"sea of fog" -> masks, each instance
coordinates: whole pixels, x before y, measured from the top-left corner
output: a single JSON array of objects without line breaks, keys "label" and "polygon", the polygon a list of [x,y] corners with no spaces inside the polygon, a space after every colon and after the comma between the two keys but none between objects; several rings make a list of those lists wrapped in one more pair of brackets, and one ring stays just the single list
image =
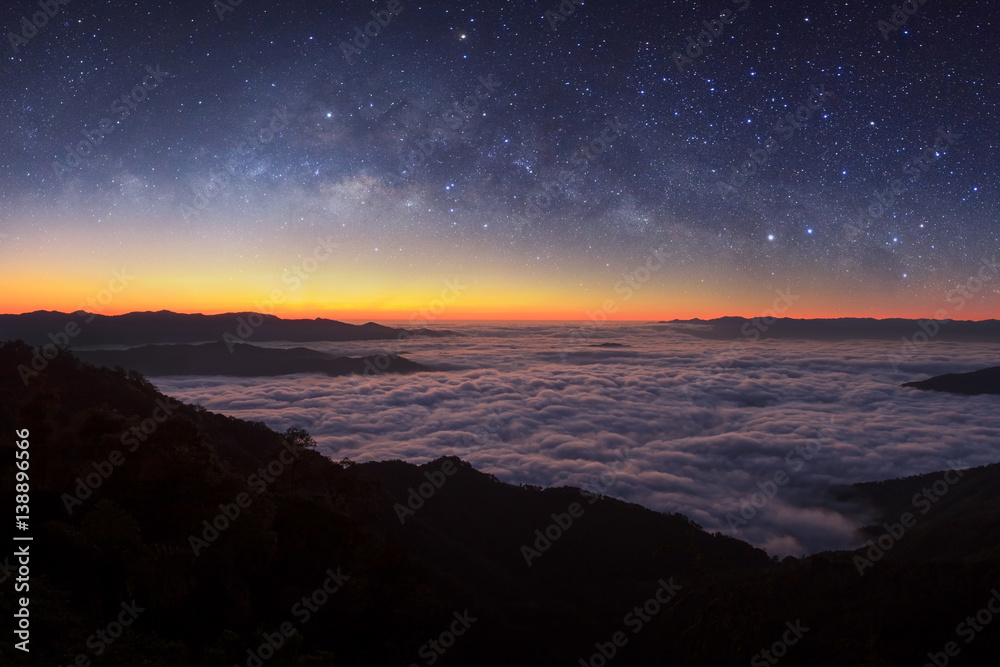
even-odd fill
[{"label": "sea of fog", "polygon": [[[456,336],[389,341],[306,344],[312,348],[351,357],[396,351],[438,372],[399,375],[332,377],[304,374],[265,378],[203,377],[150,377],[164,393],[221,413],[264,422],[280,432],[293,425],[310,431],[325,455],[362,461],[400,459],[420,464],[446,454],[457,455],[506,482],[547,486],[578,485],[658,510],[683,513],[711,531],[728,533],[783,556],[858,545],[855,529],[864,518],[834,504],[826,492],[831,486],[942,470],[952,463],[965,467],[1000,461],[1000,396],[962,396],[902,388],[899,383],[941,373],[968,371],[999,364],[1000,345],[930,342],[895,370],[888,357],[900,354],[900,342],[742,341],[746,347],[734,359],[729,342],[700,339],[673,326],[649,324],[602,324],[595,328],[566,323],[505,325],[437,322],[433,328],[455,330]],[[744,525],[728,520],[758,492],[780,472],[788,477]],[[270,343],[265,346],[292,347],[303,344]]]}]

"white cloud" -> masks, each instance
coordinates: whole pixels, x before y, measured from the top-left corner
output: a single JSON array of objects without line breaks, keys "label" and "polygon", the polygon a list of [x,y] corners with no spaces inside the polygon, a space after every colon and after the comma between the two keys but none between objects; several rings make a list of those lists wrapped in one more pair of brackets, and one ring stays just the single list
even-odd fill
[{"label": "white cloud", "polygon": [[[266,378],[173,377],[152,379],[164,392],[222,413],[265,422],[279,431],[293,425],[308,429],[326,454],[363,461],[401,458],[417,463],[454,453],[505,481],[545,485],[589,485],[627,452],[606,493],[659,510],[683,512],[712,532],[719,529],[784,556],[855,545],[856,519],[836,511],[824,492],[829,486],[928,472],[945,468],[949,459],[976,466],[1000,460],[1000,396],[959,396],[901,388],[899,383],[943,372],[961,372],[995,364],[1000,345],[932,342],[899,373],[887,362],[900,343],[873,341],[828,342],[766,341],[751,344],[729,369],[717,363],[730,343],[697,339],[657,326],[601,326],[581,344],[565,326],[534,326],[529,330],[492,326],[467,326],[468,337],[408,340],[408,358],[433,366],[465,369],[401,376],[331,378],[305,375]],[[791,478],[747,525],[732,531],[723,519],[778,470],[785,470]],[[380,342],[318,343],[316,348],[354,356],[381,352]],[[790,470],[785,456],[819,436],[822,448],[798,470]],[[587,344],[608,341],[628,343],[629,349],[589,348]]]}]

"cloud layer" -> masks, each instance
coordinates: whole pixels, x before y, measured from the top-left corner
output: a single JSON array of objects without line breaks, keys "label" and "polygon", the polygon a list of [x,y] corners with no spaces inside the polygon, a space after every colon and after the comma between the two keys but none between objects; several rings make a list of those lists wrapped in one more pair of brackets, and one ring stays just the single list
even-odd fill
[{"label": "cloud layer", "polygon": [[[304,375],[273,378],[189,377],[152,378],[161,391],[218,412],[261,421],[278,430],[297,425],[311,432],[327,455],[360,460],[402,459],[418,463],[453,453],[505,481],[549,486],[578,485],[660,510],[682,512],[711,531],[720,530],[784,556],[857,545],[854,532],[861,517],[836,507],[825,491],[832,485],[883,479],[944,469],[953,460],[968,466],[997,462],[1000,456],[1000,397],[958,396],[900,388],[899,383],[945,372],[961,372],[996,364],[1000,345],[931,342],[895,371],[888,360],[900,344],[875,341],[824,342],[790,341],[749,343],[736,358],[728,356],[729,342],[699,340],[658,325],[603,325],[594,329],[562,325],[498,326],[447,325],[468,334],[460,337],[405,341],[405,356],[443,371],[406,376],[332,378]],[[353,355],[383,352],[386,342],[315,344],[318,349]],[[600,342],[617,342],[628,347],[599,348]]]}]

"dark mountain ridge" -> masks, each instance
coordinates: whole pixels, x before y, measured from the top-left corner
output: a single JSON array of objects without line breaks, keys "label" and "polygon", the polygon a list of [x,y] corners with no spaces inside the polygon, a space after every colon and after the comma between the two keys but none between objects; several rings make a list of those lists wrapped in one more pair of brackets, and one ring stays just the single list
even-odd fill
[{"label": "dark mountain ridge", "polygon": [[150,376],[191,375],[272,376],[299,373],[319,373],[331,376],[354,374],[408,373],[430,371],[428,367],[399,356],[338,357],[334,355],[302,347],[286,349],[264,348],[246,344],[231,344],[216,342],[196,345],[147,345],[124,350],[102,351],[78,351],[74,354],[82,361],[107,368],[118,366]]},{"label": "dark mountain ridge", "polygon": [[741,338],[766,339],[848,340],[855,339],[894,340],[901,338],[911,340],[919,332],[923,337],[932,332],[931,339],[976,342],[1000,342],[1000,320],[969,321],[948,319],[940,320],[849,318],[804,319],[761,317],[755,318],[723,317],[707,320],[675,320],[658,323],[672,326],[672,330],[700,338],[717,339],[737,339]]},{"label": "dark mountain ridge", "polygon": [[985,394],[1000,394],[1000,366],[996,366],[965,373],[955,373],[936,376],[921,381],[903,382],[902,387],[911,387],[924,390],[955,393],[968,395]]},{"label": "dark mountain ridge", "polygon": [[64,335],[69,346],[132,345],[167,343],[199,343],[222,340],[234,343],[276,341],[300,342],[321,341],[389,340],[406,338],[413,335],[438,336],[452,333],[420,329],[410,330],[388,327],[371,322],[355,325],[327,319],[284,319],[271,315],[243,312],[212,315],[176,313],[171,311],[137,312],[114,316],[108,316],[84,312],[66,313],[51,311],[38,311],[16,315],[8,314],[0,315],[0,340],[22,340],[35,346],[61,342]]},{"label": "dark mountain ridge", "polygon": [[[76,656],[95,657],[92,638],[133,599],[144,612],[100,657],[102,665],[221,666],[266,664],[270,667],[452,664],[485,666],[611,663],[624,666],[772,664],[763,657],[794,626],[800,634],[781,664],[825,666],[922,664],[956,638],[956,625],[985,606],[1000,581],[1000,465],[966,470],[925,516],[878,555],[869,547],[777,562],[739,540],[705,531],[681,515],[663,513],[571,488],[544,489],[506,484],[450,456],[418,466],[398,461],[359,464],[332,460],[314,451],[308,434],[295,428],[279,435],[261,423],[242,421],[171,401],[136,372],[94,367],[62,353],[27,388],[17,381],[17,366],[29,362],[35,350],[21,342],[0,343],[0,499],[13,508],[15,432],[30,442],[32,554],[31,567],[32,654],[20,664],[79,664]],[[939,474],[854,487],[878,519],[868,533],[875,544],[922,487],[933,488]],[[961,649],[963,664],[991,664],[1000,647],[1000,633],[983,631]],[[301,601],[333,576],[342,581],[303,621]],[[11,619],[16,601],[9,585],[0,587],[0,613]],[[285,622],[294,629],[275,650],[267,641]],[[468,632],[442,640],[459,617],[469,620]],[[0,638],[2,656],[15,656],[9,632]],[[858,557],[875,559],[859,573]]]}]

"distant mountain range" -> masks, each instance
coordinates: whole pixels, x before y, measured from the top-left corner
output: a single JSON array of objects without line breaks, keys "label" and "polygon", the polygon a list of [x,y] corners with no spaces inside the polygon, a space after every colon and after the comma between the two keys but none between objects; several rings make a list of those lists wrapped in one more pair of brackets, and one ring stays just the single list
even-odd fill
[{"label": "distant mountain range", "polygon": [[320,373],[332,376],[354,374],[409,373],[431,370],[425,366],[402,357],[389,355],[363,357],[359,358],[341,357],[302,347],[287,349],[264,348],[247,344],[234,344],[230,346],[222,342],[194,345],[146,345],[125,350],[103,351],[78,351],[74,354],[84,362],[109,368],[117,366],[151,376],[190,375],[270,376],[299,373]]},{"label": "distant mountain range", "polygon": [[65,313],[54,311],[39,311],[15,315],[0,315],[0,340],[21,340],[35,346],[66,341],[72,347],[108,345],[136,345],[166,343],[198,343],[223,340],[235,343],[277,341],[301,342],[322,341],[388,340],[412,335],[433,336],[447,335],[452,333],[423,329],[409,330],[388,327],[371,322],[355,325],[328,319],[282,319],[276,316],[245,312],[210,315],[177,313],[166,310],[154,312],[134,312],[113,317],[85,312]]},{"label": "distant mountain range", "polygon": [[[548,489],[504,483],[452,456],[418,466],[397,460],[359,464],[320,455],[307,433],[293,427],[281,435],[264,426],[171,401],[140,375],[83,364],[68,353],[58,355],[27,390],[17,381],[0,382],[0,498],[14,507],[15,453],[30,448],[32,553],[30,594],[0,586],[0,608],[12,615],[16,595],[31,595],[32,664],[68,664],[93,645],[107,649],[106,664],[223,667],[234,665],[431,665],[507,666],[606,665],[610,667],[774,665],[825,667],[924,664],[944,665],[959,649],[962,665],[995,665],[1000,635],[985,619],[1000,583],[1000,464],[840,488],[841,499],[864,505],[871,520],[860,549],[778,560],[735,538],[709,533],[682,515],[663,513],[570,487]],[[0,343],[0,377],[13,378],[36,352],[21,342]],[[95,641],[126,603],[143,613],[112,647]],[[18,566],[13,556],[1,564],[6,574]],[[8,639],[0,641],[3,655],[15,655]]]},{"label": "distant mountain range", "polygon": [[969,321],[948,319],[939,321],[933,320],[853,318],[813,319],[723,317],[706,320],[701,319],[661,321],[656,324],[667,325],[676,332],[709,339],[730,339],[749,338],[754,340],[770,338],[779,339],[836,340],[859,339],[894,340],[904,337],[911,341],[916,334],[939,340],[979,342],[1000,342],[1000,320]]},{"label": "distant mountain range", "polygon": [[919,389],[955,393],[968,395],[983,394],[1000,394],[1000,365],[967,373],[947,374],[932,377],[926,380],[903,383],[903,387],[913,387]]}]

